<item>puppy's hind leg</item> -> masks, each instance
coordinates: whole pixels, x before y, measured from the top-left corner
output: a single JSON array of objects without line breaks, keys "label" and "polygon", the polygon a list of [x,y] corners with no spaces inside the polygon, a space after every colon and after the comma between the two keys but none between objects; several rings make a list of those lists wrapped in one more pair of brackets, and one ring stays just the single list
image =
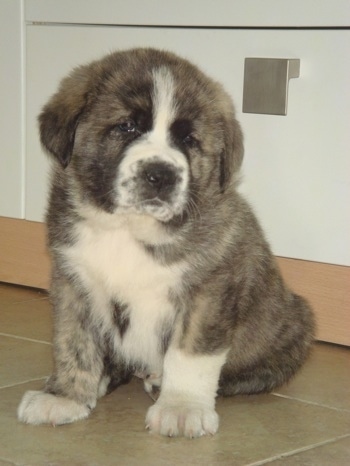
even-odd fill
[{"label": "puppy's hind leg", "polygon": [[48,424],[57,425],[69,423],[88,417],[91,410],[95,407],[103,368],[104,349],[100,345],[97,330],[93,324],[89,303],[84,295],[80,293],[67,281],[54,284],[52,293],[55,317],[54,358],[55,368],[43,391],[30,391],[25,394],[18,408],[18,416],[21,421],[30,424]]},{"label": "puppy's hind leg", "polygon": [[[239,353],[238,349],[232,352],[232,358],[223,368],[220,377],[218,394],[225,396],[241,394],[251,394],[268,393],[288,382],[302,366],[309,355],[314,339],[314,320],[312,312],[305,300],[297,295],[291,293],[288,300],[282,303],[287,313],[284,317],[281,313],[279,322],[275,321],[275,327],[269,335],[270,346],[258,344],[258,339],[251,335],[245,346],[245,355],[251,359],[244,364],[243,355],[240,365],[235,364],[234,357]],[[265,342],[269,338],[265,337]]]}]

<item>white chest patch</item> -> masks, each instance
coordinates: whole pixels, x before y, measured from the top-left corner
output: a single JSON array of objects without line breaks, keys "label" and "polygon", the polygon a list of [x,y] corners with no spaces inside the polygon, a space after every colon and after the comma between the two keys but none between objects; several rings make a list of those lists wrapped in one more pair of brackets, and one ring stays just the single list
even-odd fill
[{"label": "white chest patch", "polygon": [[[115,328],[115,335],[114,339],[116,350],[122,353],[126,361],[141,363],[155,372],[161,371],[163,357],[160,350],[160,333],[164,327],[174,324],[175,312],[168,293],[180,285],[184,269],[184,264],[178,264],[170,266],[164,266],[158,263],[154,259],[134,237],[127,222],[116,223],[115,228],[102,228],[91,222],[90,224],[82,223],[76,228],[79,239],[75,245],[66,249],[64,254],[68,260],[68,266],[78,274],[83,285],[89,292],[94,304],[94,315],[107,331]],[[127,306],[129,323],[128,329],[122,337],[117,329],[113,320],[113,301]]]}]

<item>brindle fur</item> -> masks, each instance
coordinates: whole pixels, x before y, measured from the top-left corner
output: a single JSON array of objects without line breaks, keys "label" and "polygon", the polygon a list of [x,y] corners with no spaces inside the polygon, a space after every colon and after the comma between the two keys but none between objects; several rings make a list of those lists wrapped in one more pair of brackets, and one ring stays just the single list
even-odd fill
[{"label": "brindle fur", "polygon": [[181,286],[171,290],[171,300],[174,306],[174,326],[167,324],[159,329],[159,341],[165,353],[176,327],[180,333],[179,346],[189,354],[214,354],[229,348],[227,360],[221,371],[219,393],[223,395],[268,392],[288,381],[302,365],[309,353],[314,333],[314,323],[312,313],[306,301],[289,290],[283,281],[263,234],[251,209],[237,191],[237,176],[243,157],[243,143],[240,127],[235,118],[231,100],[221,86],[210,79],[190,63],[171,54],[149,49],[137,49],[112,54],[92,64],[78,68],[63,81],[57,94],[52,97],[40,116],[41,142],[55,159],[47,218],[49,244],[53,262],[53,272],[51,293],[55,318],[55,370],[46,387],[47,392],[63,395],[93,407],[98,382],[103,374],[112,375],[111,388],[128,381],[133,373],[139,369],[137,360],[126,366],[121,356],[112,351],[113,332],[128,332],[127,303],[106,300],[106,311],[112,315],[114,324],[107,330],[95,315],[90,299],[90,294],[61,253],[62,248],[76,244],[75,225],[84,220],[79,207],[84,201],[112,216],[117,202],[111,194],[116,171],[129,141],[118,138],[111,129],[125,109],[131,109],[146,131],[150,128],[152,116],[151,87],[151,68],[167,66],[175,78],[178,113],[183,121],[173,127],[174,142],[185,126],[190,124],[197,139],[196,147],[183,147],[191,168],[190,199],[183,214],[160,226],[173,239],[170,244],[155,245],[144,242],[143,247],[154,260],[165,265],[185,261],[187,266]]}]

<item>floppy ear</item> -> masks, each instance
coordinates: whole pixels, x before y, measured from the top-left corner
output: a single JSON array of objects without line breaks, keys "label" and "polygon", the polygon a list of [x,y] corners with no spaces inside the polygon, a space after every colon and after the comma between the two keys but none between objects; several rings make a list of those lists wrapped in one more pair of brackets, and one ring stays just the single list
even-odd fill
[{"label": "floppy ear", "polygon": [[59,88],[44,107],[38,119],[39,123],[41,142],[45,149],[59,161],[64,168],[68,165],[71,160],[74,144],[75,133],[79,118],[87,104],[89,87],[89,83],[87,67],[80,67],[73,71],[71,75],[62,80]]},{"label": "floppy ear", "polygon": [[220,186],[223,193],[231,180],[233,175],[240,169],[243,159],[244,151],[242,130],[237,120],[232,115],[224,122],[225,132],[225,147],[220,156]]}]

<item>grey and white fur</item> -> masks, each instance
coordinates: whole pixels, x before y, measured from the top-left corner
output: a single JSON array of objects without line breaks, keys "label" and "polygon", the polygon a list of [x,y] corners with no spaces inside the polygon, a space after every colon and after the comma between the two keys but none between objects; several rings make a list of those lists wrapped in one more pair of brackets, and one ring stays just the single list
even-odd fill
[{"label": "grey and white fur", "polygon": [[64,80],[39,117],[41,142],[53,159],[50,197],[47,215],[48,239],[53,264],[51,294],[54,316],[54,370],[43,391],[30,391],[25,394],[18,409],[19,420],[31,424],[63,424],[86,418],[95,407],[98,398],[137,375],[143,377],[146,391],[160,388],[159,399],[147,410],[146,425],[151,432],[171,436],[196,437],[217,432],[219,422],[215,407],[215,396],[269,392],[288,381],[305,361],[313,341],[314,329],[313,315],[306,301],[288,289],[283,281],[260,227],[250,207],[237,192],[238,175],[243,156],[243,139],[230,97],[220,85],[202,73],[197,67],[173,54],[153,49],[134,49],[111,54],[86,66],[78,67]]}]

